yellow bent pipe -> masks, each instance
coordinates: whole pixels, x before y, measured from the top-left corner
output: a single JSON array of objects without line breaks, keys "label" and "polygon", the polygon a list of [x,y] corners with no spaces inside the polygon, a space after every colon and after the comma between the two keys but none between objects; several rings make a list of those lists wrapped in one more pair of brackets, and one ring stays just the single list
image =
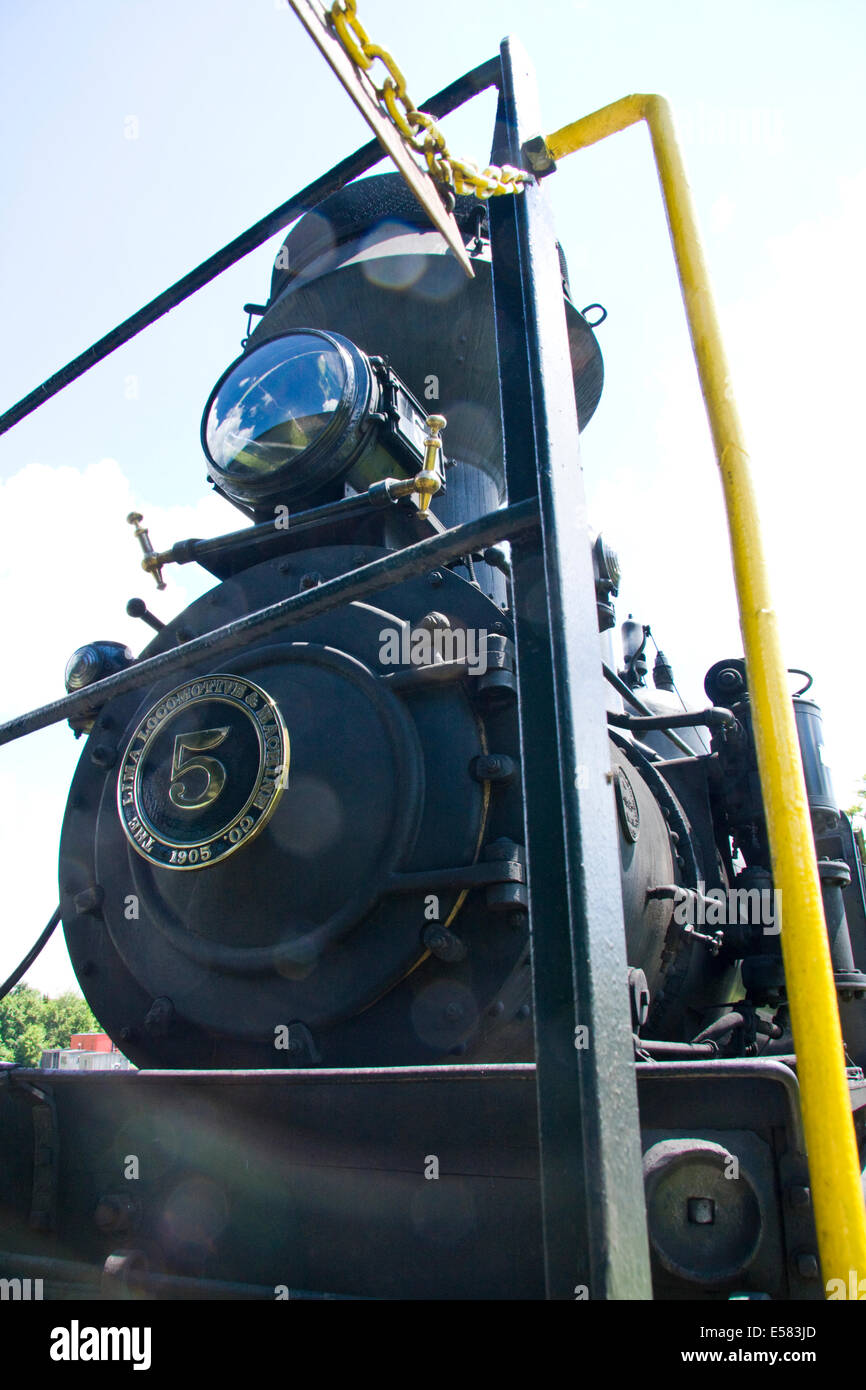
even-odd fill
[{"label": "yellow bent pipe", "polygon": [[838,1278],[849,1289],[849,1271],[866,1278],[866,1224],[859,1162],[846,1081],[842,1038],[800,751],[775,612],[772,605],[752,479],[690,193],[668,103],[657,95],[630,95],[559,130],[544,140],[554,161],[644,119],[649,127],[699,376],[723,484],[748,677],[759,768],[782,923],[781,942],[796,1054],[816,1228],[824,1282]]}]

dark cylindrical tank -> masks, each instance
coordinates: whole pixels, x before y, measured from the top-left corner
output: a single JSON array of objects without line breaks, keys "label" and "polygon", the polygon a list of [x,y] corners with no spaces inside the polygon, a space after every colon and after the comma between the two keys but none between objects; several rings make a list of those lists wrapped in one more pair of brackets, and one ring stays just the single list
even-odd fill
[{"label": "dark cylindrical tank", "polygon": [[824,759],[824,741],[822,711],[814,701],[795,696],[793,700],[797,730],[803,763],[808,801],[816,833],[821,834],[832,828],[838,820],[838,805],[833,788],[829,769]]},{"label": "dark cylindrical tank", "polygon": [[[468,279],[398,175],[383,175],[351,183],[303,217],[289,233],[276,259],[268,308],[250,339],[251,346],[292,329],[313,326],[342,333],[369,355],[384,356],[423,406],[448,418],[443,440],[446,456],[460,464],[447,473],[447,494],[436,499],[432,510],[445,525],[453,525],[496,508],[504,498],[504,474],[490,260],[485,204],[471,197],[458,198],[454,212],[468,245],[476,275]],[[562,257],[564,295],[580,425],[585,426],[598,403],[603,381],[602,357],[590,327],[571,301]],[[508,360],[502,362],[503,379],[507,379]]]}]

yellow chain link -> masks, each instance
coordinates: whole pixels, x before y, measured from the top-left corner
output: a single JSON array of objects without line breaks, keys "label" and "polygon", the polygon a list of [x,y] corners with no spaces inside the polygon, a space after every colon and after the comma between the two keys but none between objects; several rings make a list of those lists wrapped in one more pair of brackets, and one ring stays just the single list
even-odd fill
[{"label": "yellow chain link", "polygon": [[444,135],[432,117],[416,108],[407,92],[405,78],[391,55],[382,47],[372,43],[357,15],[357,0],[333,0],[329,14],[338,38],[355,66],[367,74],[376,60],[381,61],[388,74],[380,88],[370,79],[380,104],[411,148],[425,159],[430,175],[439,183],[457,194],[472,194],[483,200],[499,195],[521,193],[531,175],[510,165],[489,166],[481,171],[474,162],[457,159],[449,153]]}]

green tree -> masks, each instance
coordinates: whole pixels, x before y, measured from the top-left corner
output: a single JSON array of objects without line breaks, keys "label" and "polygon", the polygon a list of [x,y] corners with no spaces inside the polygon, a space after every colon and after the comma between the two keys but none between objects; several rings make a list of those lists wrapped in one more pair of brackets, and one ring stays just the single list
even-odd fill
[{"label": "green tree", "polygon": [[40,993],[27,984],[18,984],[0,1003],[0,1060],[12,1061],[29,1066],[38,1066],[44,1049],[69,1047],[72,1033],[100,1031],[100,1026],[83,998],[71,990],[53,998]]},{"label": "green tree", "polygon": [[858,816],[862,817],[866,817],[866,778],[863,778],[859,789],[856,794],[856,803],[846,809],[846,814],[850,817]]}]

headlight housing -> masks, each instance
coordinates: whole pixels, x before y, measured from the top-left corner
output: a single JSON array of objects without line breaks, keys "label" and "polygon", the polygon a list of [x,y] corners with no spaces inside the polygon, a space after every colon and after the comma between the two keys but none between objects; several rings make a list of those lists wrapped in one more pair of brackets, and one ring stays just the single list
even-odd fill
[{"label": "headlight housing", "polygon": [[203,415],[201,435],[211,481],[230,501],[260,513],[276,504],[333,496],[339,482],[347,482],[358,492],[384,476],[410,477],[424,460],[424,411],[396,375],[380,359],[370,357],[344,336],[315,329],[298,329],[260,344],[232,363],[211,392]]}]

